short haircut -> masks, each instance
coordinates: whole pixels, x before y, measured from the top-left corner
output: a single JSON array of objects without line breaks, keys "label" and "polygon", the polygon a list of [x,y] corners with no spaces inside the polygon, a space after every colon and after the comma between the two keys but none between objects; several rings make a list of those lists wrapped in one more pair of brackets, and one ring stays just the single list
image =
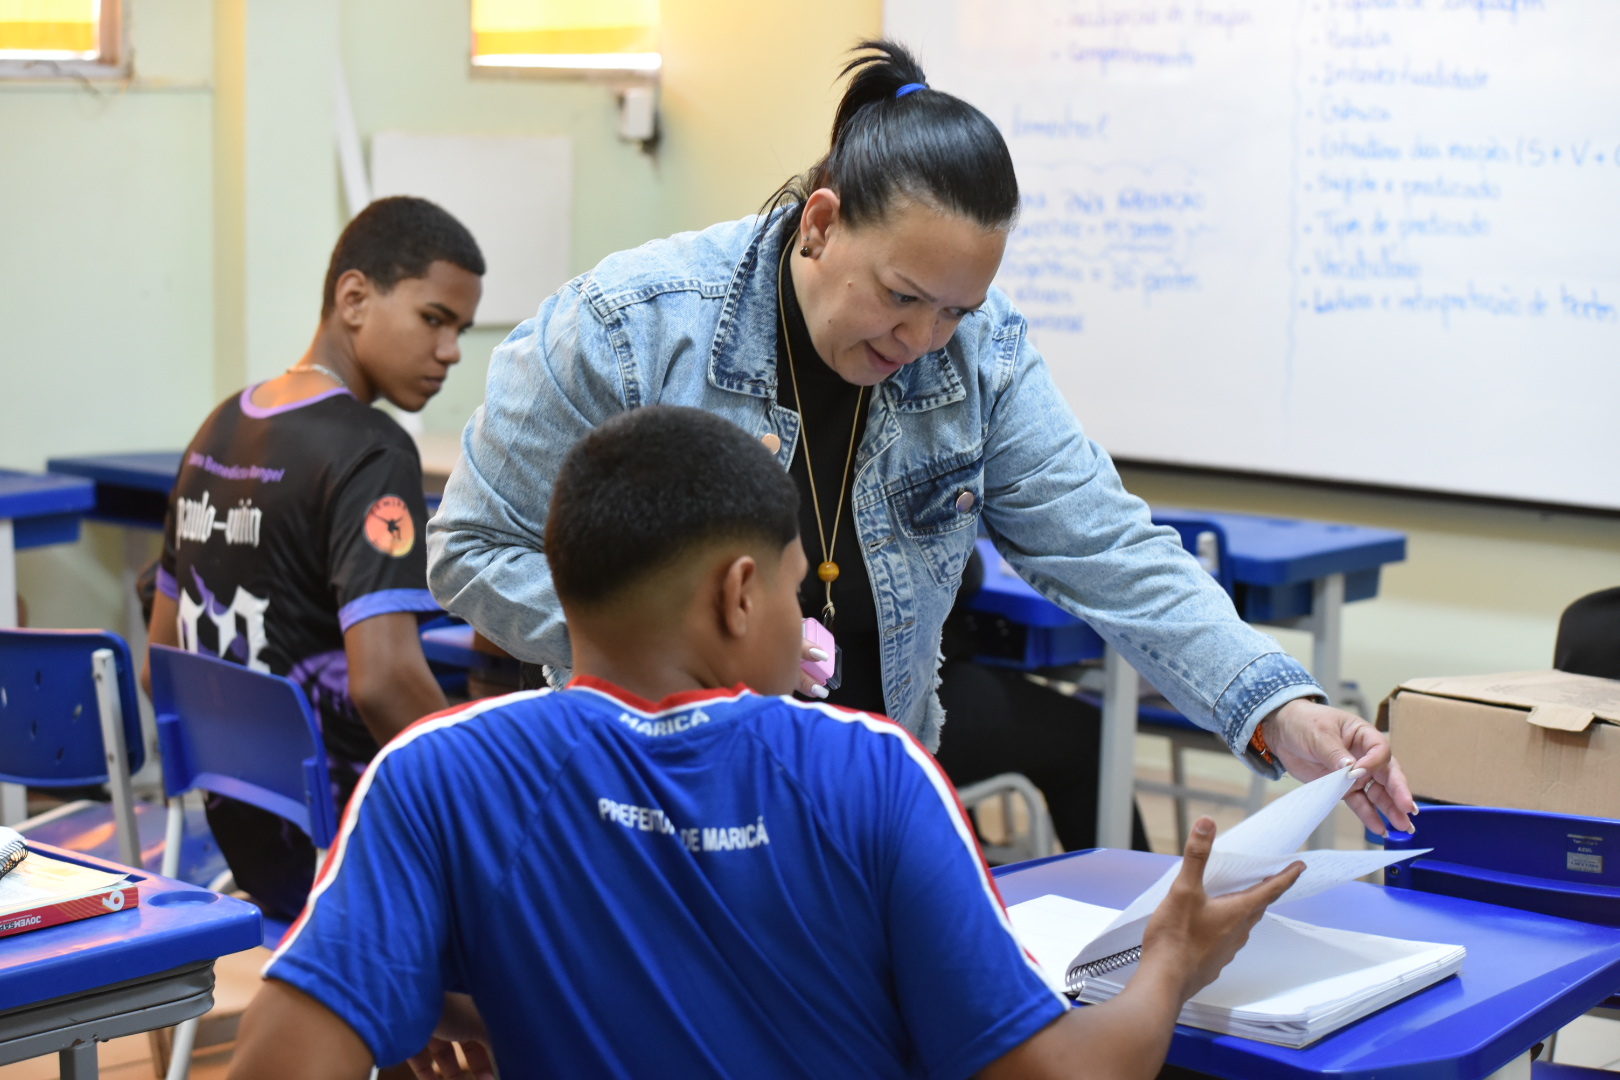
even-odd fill
[{"label": "short haircut", "polygon": [[799,493],[789,474],[759,441],[728,421],[696,408],[654,405],[619,413],[582,438],[569,452],[558,473],[545,531],[544,546],[557,592],[565,602],[598,605],[703,545],[721,541],[755,541],[783,548],[798,535]]},{"label": "short haircut", "polygon": [[426,277],[433,262],[443,260],[481,277],[486,271],[485,261],[473,236],[457,219],[433,202],[411,196],[394,196],[373,201],[346,226],[334,247],[324,284],[322,318],[328,317],[336,305],[336,282],[347,270],[358,270],[385,293],[403,279]]}]

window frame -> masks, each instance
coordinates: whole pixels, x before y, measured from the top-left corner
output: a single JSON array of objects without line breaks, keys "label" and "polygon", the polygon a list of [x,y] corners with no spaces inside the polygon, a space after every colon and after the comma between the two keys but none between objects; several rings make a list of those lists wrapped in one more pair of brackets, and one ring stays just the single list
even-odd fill
[{"label": "window frame", "polygon": [[100,0],[101,14],[98,27],[98,58],[94,60],[73,59],[63,60],[45,58],[23,59],[0,59],[0,80],[11,82],[25,81],[30,82],[105,80],[128,79],[131,72],[124,4],[124,0]]},{"label": "window frame", "polygon": [[[469,36],[466,53],[468,69],[472,76],[480,78],[605,83],[621,87],[631,85],[655,85],[659,83],[663,65],[663,49],[658,49],[659,66],[655,68],[627,67],[505,64],[497,63],[480,63],[477,51],[477,38],[472,28],[471,5],[469,0],[467,26]],[[524,55],[560,55],[556,54],[519,54]],[[599,54],[607,57],[617,54]]]}]

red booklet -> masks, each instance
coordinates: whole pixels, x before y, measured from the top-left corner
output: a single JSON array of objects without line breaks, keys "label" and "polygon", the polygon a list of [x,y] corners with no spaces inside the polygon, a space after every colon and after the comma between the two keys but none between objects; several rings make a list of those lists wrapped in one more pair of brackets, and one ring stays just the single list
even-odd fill
[{"label": "red booklet", "polygon": [[58,859],[32,851],[21,863],[0,879],[0,937],[62,924],[135,907],[139,902],[138,888],[125,875]]}]

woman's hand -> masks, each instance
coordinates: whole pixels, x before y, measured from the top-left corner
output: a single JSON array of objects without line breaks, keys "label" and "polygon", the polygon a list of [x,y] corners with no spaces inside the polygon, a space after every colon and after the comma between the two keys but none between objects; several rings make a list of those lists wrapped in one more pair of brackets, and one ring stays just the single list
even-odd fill
[{"label": "woman's hand", "polygon": [[1140,973],[1155,970],[1178,982],[1180,992],[1176,1007],[1213,981],[1246,942],[1249,934],[1269,906],[1289,888],[1304,870],[1303,862],[1291,863],[1286,869],[1241,892],[1210,898],[1204,891],[1203,878],[1216,830],[1213,820],[1202,816],[1194,825],[1186,845],[1180,873],[1146,927]]},{"label": "woman's hand", "polygon": [[[814,679],[801,668],[799,674],[797,691],[802,695],[817,700],[825,699],[828,695],[826,687]],[[824,662],[830,659],[829,655],[806,637],[802,642],[802,659],[806,661]]]},{"label": "woman's hand", "polygon": [[1368,828],[1383,836],[1386,830],[1379,813],[1404,832],[1413,828],[1409,815],[1419,812],[1402,770],[1393,757],[1388,736],[1363,719],[1342,710],[1301,698],[1286,703],[1263,721],[1261,727],[1266,744],[1290,774],[1305,782],[1352,764],[1367,771],[1345,796],[1345,803]]}]

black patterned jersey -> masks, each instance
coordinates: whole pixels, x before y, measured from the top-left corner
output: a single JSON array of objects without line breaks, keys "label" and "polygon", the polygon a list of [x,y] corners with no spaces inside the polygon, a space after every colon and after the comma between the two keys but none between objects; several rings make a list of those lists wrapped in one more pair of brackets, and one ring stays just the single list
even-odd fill
[{"label": "black patterned jersey", "polygon": [[170,499],[157,587],[178,602],[179,641],[189,650],[224,657],[254,669],[290,677],[305,689],[321,718],[328,751],[351,762],[366,762],[378,749],[350,700],[343,632],[364,619],[391,612],[433,612],[439,609],[426,588],[425,507],[420,459],[412,441],[393,419],[339,388],[288,406],[262,408],[251,403],[251,387],[217,406],[189,445]]}]

